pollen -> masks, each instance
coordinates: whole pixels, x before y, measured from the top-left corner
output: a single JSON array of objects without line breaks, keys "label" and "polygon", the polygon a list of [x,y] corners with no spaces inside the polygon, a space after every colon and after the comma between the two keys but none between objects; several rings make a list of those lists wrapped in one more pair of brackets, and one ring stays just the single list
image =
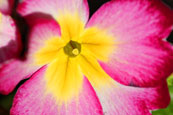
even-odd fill
[{"label": "pollen", "polygon": [[74,49],[73,49],[72,53],[77,56],[79,54],[79,50],[76,48]]}]

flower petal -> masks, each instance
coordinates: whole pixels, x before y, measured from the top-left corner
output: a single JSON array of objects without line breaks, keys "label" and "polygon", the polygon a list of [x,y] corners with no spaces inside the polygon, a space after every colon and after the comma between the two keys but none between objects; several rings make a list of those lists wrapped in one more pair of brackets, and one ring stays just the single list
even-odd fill
[{"label": "flower petal", "polygon": [[88,27],[93,26],[97,26],[101,28],[109,30],[112,34],[114,34],[117,41],[127,41],[136,40],[136,41],[144,38],[153,37],[157,37],[154,39],[162,38],[162,39],[167,37],[170,33],[172,29],[173,23],[173,11],[171,10],[159,0],[144,0],[146,1],[140,0],[117,0],[115,1],[113,0],[105,4],[92,16],[87,25]]},{"label": "flower petal", "polygon": [[124,44],[118,45],[116,50],[108,62],[100,62],[100,64],[105,71],[115,80],[121,83],[126,85],[139,86],[155,86],[160,84],[160,81],[164,80],[172,73],[173,69],[173,51],[170,47],[170,44],[165,42],[165,43],[161,41],[150,41],[144,40],[144,42],[132,42]]},{"label": "flower petal", "polygon": [[25,0],[19,4],[18,8],[18,12],[23,16],[25,16],[34,13],[44,13],[49,14],[55,18],[56,19],[60,13],[69,12],[71,13],[69,14],[73,14],[77,12],[77,13],[85,23],[88,19],[89,12],[87,0],[50,0],[52,1],[45,0],[41,0],[37,1],[33,0]]},{"label": "flower petal", "polygon": [[19,33],[17,31],[16,26],[14,22],[11,18],[11,17],[4,15],[1,13],[0,14],[0,63],[5,62],[5,61],[10,59],[14,57],[17,57],[19,55],[21,48],[21,43]]},{"label": "flower petal", "polygon": [[3,64],[3,65],[0,69],[0,93],[6,95],[13,91],[13,90],[20,81],[27,78],[31,76],[33,72],[35,72],[39,67],[38,65],[38,67],[33,65],[31,61],[29,60],[22,60],[15,59],[11,60],[5,64]]},{"label": "flower petal", "polygon": [[170,100],[168,89],[166,84],[165,83],[161,83],[159,87],[141,88],[134,87],[124,86],[116,82],[107,75],[102,69],[99,65],[97,61],[89,55],[84,55],[83,53],[79,61],[82,71],[86,76],[91,84],[95,90],[97,95],[98,95],[100,101],[103,108],[103,111],[105,114],[112,115],[118,114],[125,115],[129,114],[134,115],[138,114],[141,115],[145,114],[146,115],[150,114],[150,110],[153,110],[166,107],[169,104]]},{"label": "flower petal", "polygon": [[173,51],[170,45],[164,41],[162,39],[167,37],[171,30],[173,25],[173,12],[162,3],[160,1],[154,0],[150,1],[150,0],[141,1],[143,0],[118,0],[112,1],[107,3],[100,8],[93,16],[89,22],[87,26],[97,26],[98,28],[102,28],[107,29],[110,33],[114,35],[115,41],[116,50],[114,52],[107,63],[99,62],[103,68],[112,78],[121,83],[126,85],[143,86],[153,86],[157,85],[164,79],[169,76],[172,71],[173,65]]},{"label": "flower petal", "polygon": [[0,0],[0,12],[4,13],[5,14],[10,14],[11,13],[14,2],[14,0]]},{"label": "flower petal", "polygon": [[136,114],[141,115],[146,115],[150,114],[150,111],[153,110],[164,108],[165,108],[169,105],[170,99],[169,93],[168,89],[166,85],[162,85],[158,87],[150,88],[141,88],[131,87],[127,87],[120,85],[116,86],[112,84],[109,83],[110,87],[109,88],[101,87],[98,89],[95,88],[95,90],[97,94],[103,108],[103,112],[112,115],[118,114],[125,115],[129,114],[132,115]]},{"label": "flower petal", "polygon": [[26,55],[26,59],[21,60],[19,59],[14,59],[1,67],[0,68],[0,93],[5,94],[9,94],[21,80],[25,79],[31,76],[35,71],[41,67],[41,65],[36,64],[34,56],[36,51],[38,51],[40,47],[44,46],[45,42],[45,40],[47,40],[50,38],[55,37],[60,35],[59,25],[52,19],[47,19],[41,18],[34,21],[35,25],[36,26],[32,26],[32,31],[30,31],[28,45],[28,50]]},{"label": "flower petal", "polygon": [[93,27],[91,28],[89,28],[85,29],[85,30],[80,36],[79,42],[80,42],[82,46],[82,50],[86,51],[85,50],[87,49],[96,59],[103,61],[108,61],[109,56],[115,49],[114,41],[114,37],[110,36],[112,35],[106,34],[108,33],[104,30],[100,30],[99,28]]},{"label": "flower petal", "polygon": [[103,114],[102,109],[96,95],[88,81],[85,78],[83,81],[83,86],[81,87],[82,89],[80,94],[78,100],[73,99],[72,101],[68,103],[64,103],[60,105],[57,102],[56,98],[50,93],[46,93],[46,89],[44,75],[45,75],[46,67],[43,67],[32,76],[31,79],[30,79],[19,88],[14,99],[13,104],[13,105],[10,112],[12,115],[15,114],[33,114],[37,113],[38,115],[45,114],[53,114],[64,115],[69,114],[74,115],[79,114],[83,115],[94,114],[92,115],[98,114],[96,115]]},{"label": "flower petal", "polygon": [[77,63],[76,58],[70,58],[65,54],[64,53],[63,49],[58,52],[60,54],[49,64],[48,65],[47,70],[45,75],[46,83],[46,87],[47,92],[49,92],[55,96],[57,101],[60,103],[63,102],[67,102],[72,98],[77,97],[81,89],[82,85],[83,78],[83,74],[81,72],[78,64]]},{"label": "flower petal", "polygon": [[[48,42],[48,41],[50,42],[54,42],[56,39],[53,41],[50,40],[56,38],[58,39],[61,33],[60,32],[60,28],[58,24],[54,19],[50,18],[46,18],[40,17],[30,16],[29,18],[34,20],[32,21],[34,22],[30,23],[31,29],[29,36],[28,53],[28,58],[36,59],[35,58],[35,54],[42,48],[49,43]],[[57,50],[59,46],[59,45],[60,44],[52,43],[54,45],[51,47],[55,47],[57,44]],[[36,62],[35,59],[34,61]]]}]

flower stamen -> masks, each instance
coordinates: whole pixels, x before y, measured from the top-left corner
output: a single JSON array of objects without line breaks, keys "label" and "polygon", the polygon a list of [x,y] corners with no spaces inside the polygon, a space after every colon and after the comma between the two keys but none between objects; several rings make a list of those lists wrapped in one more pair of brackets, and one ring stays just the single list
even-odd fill
[{"label": "flower stamen", "polygon": [[66,46],[64,46],[64,53],[70,57],[75,57],[80,54],[81,50],[81,44],[75,41],[70,40],[72,41],[68,42]]},{"label": "flower stamen", "polygon": [[74,49],[73,49],[72,53],[77,56],[79,54],[79,50],[76,48]]}]

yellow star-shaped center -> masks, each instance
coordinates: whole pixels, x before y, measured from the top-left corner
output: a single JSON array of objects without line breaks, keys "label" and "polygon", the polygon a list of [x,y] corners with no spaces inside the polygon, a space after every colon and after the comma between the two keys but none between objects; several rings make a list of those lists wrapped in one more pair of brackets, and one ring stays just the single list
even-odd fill
[{"label": "yellow star-shaped center", "polygon": [[115,50],[114,43],[114,38],[109,34],[108,34],[106,30],[100,29],[97,26],[93,27],[85,28],[85,24],[80,20],[79,16],[70,14],[66,14],[58,17],[57,20],[60,25],[61,31],[61,36],[56,36],[46,41],[44,46],[35,54],[35,60],[36,64],[43,65],[47,64],[47,68],[45,77],[47,90],[48,93],[52,93],[56,97],[58,101],[67,101],[72,98],[77,97],[80,93],[82,86],[83,77],[86,76],[89,81],[96,87],[97,86],[97,82],[104,83],[104,79],[108,79],[108,76],[103,70],[97,61],[108,61],[109,57],[113,50]]}]

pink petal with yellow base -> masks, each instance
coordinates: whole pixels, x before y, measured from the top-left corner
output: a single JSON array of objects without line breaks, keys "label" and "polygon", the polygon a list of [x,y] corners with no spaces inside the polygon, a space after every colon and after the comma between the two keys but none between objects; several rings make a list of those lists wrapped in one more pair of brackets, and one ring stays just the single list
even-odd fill
[{"label": "pink petal with yellow base", "polygon": [[28,48],[29,52],[28,50],[29,55],[33,56],[35,53],[36,52],[41,48],[39,47],[43,47],[45,45],[45,41],[50,39],[54,37],[59,37],[61,33],[60,30],[60,28],[57,22],[53,19],[49,17],[42,17],[41,15],[41,17],[34,15],[30,16],[29,16],[28,20],[29,19],[33,21],[29,23],[31,30],[29,35],[29,39],[28,42],[29,40]]},{"label": "pink petal with yellow base", "polygon": [[160,81],[165,80],[167,76],[169,76],[172,71],[171,68],[173,68],[173,51],[170,44],[165,42],[163,39],[167,37],[170,33],[173,26],[173,12],[160,1],[158,0],[151,0],[153,1],[148,0],[142,1],[144,0],[115,0],[117,1],[112,1],[105,4],[92,16],[87,25],[87,27],[96,26],[105,29],[113,35],[115,39],[115,45],[116,49],[110,57],[108,62],[99,62],[103,68],[112,78],[121,83],[126,85],[139,86],[152,86],[159,85]]},{"label": "pink petal with yellow base", "polygon": [[[130,114],[131,115],[137,115],[135,114],[142,115],[146,115],[151,114],[150,111],[153,110],[167,107],[170,101],[169,92],[167,86],[165,82],[160,83],[160,85],[156,87],[147,87],[149,88],[135,87],[125,86],[120,84],[109,77],[102,69],[94,58],[91,57],[86,55],[83,55],[81,59],[79,61],[81,68],[83,72],[86,76],[96,92],[102,106],[103,110],[104,113],[110,115],[115,115],[119,114],[124,115]],[[91,74],[94,72],[96,74]]]},{"label": "pink petal with yellow base", "polygon": [[66,115],[70,115],[68,114],[74,115],[78,114],[85,115],[91,114],[96,115],[102,115],[102,109],[98,99],[92,87],[86,78],[83,79],[83,84],[81,92],[80,92],[78,101],[77,101],[74,99],[73,99],[69,102],[68,103],[58,104],[56,98],[50,93],[47,94],[45,89],[46,89],[45,85],[46,83],[44,79],[46,67],[44,67],[39,70],[25,83],[20,87],[14,99],[13,105],[10,112],[12,114],[10,115],[23,114],[33,114],[37,113],[38,115],[45,114],[51,114]]},{"label": "pink petal with yellow base", "polygon": [[139,86],[152,86],[159,85],[161,81],[165,80],[172,72],[173,64],[173,51],[170,47],[170,44],[163,41],[159,41],[154,40],[152,41],[142,40],[145,42],[132,42],[124,44],[118,45],[118,46],[115,52],[110,59],[110,61],[105,63],[104,62],[100,62],[101,65],[106,72],[113,78],[117,81],[121,83],[126,85]]}]

